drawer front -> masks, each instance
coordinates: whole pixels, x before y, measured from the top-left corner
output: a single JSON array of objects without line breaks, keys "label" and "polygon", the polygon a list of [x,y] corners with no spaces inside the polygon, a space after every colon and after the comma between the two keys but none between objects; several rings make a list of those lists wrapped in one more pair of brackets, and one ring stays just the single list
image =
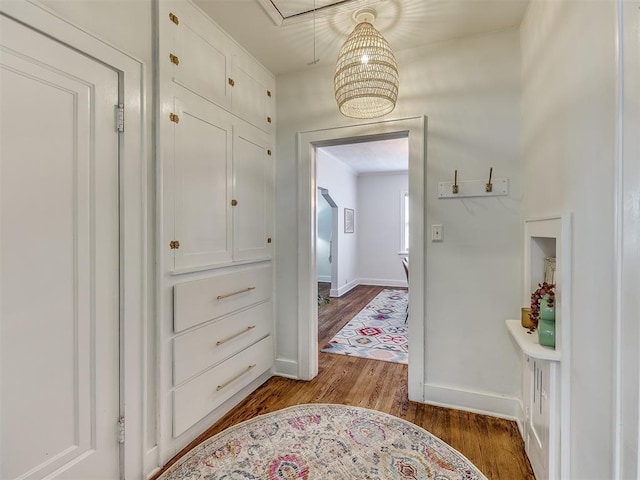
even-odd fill
[{"label": "drawer front", "polygon": [[272,291],[272,269],[270,265],[266,265],[195,281],[178,284],[174,285],[174,331],[178,332],[260,302],[270,298]]},{"label": "drawer front", "polygon": [[242,311],[177,337],[173,340],[174,354],[174,385],[178,385],[192,376],[228,358],[271,333],[272,327],[272,302],[265,302],[247,310]]},{"label": "drawer front", "polygon": [[176,438],[240,390],[272,367],[273,363],[273,341],[271,335],[231,358],[190,381],[174,391],[173,434]]}]

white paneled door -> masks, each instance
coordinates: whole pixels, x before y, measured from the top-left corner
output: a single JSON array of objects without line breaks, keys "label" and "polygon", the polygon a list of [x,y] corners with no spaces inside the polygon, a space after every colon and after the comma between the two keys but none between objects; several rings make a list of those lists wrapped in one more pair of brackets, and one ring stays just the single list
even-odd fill
[{"label": "white paneled door", "polygon": [[118,94],[118,73],[84,55],[0,15],[0,356],[0,428],[0,479],[119,479],[120,473],[118,422],[120,409],[119,380],[119,231],[118,135],[114,120]]}]

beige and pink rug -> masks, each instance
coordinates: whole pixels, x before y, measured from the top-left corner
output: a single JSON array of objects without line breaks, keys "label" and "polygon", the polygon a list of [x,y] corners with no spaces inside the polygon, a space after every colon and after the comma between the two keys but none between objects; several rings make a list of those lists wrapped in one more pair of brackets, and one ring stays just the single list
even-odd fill
[{"label": "beige and pink rug", "polygon": [[321,348],[320,352],[339,354],[406,364],[408,363],[407,312],[408,290],[400,290],[384,289],[338,332],[330,341]]},{"label": "beige and pink rug", "polygon": [[369,480],[405,479],[470,480],[486,480],[485,476],[463,455],[425,430],[404,420],[378,411],[342,405],[320,404],[303,404],[257,417],[234,426],[207,440],[192,450],[161,476],[158,480],[337,480],[346,479]]}]

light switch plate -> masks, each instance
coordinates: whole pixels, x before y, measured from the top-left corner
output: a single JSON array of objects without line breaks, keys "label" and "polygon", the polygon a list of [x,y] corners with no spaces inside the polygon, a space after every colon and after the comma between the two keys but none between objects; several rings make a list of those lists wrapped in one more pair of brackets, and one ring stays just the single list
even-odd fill
[{"label": "light switch plate", "polygon": [[439,242],[443,241],[443,225],[439,224],[435,224],[431,226],[432,231],[431,232],[431,238],[432,242]]}]

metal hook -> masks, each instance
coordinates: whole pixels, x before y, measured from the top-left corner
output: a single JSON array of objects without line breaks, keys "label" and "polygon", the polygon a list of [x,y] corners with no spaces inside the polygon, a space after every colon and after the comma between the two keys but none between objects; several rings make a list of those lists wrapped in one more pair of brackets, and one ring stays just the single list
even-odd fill
[{"label": "metal hook", "polygon": [[492,192],[492,186],[493,188],[492,181],[492,172],[493,168],[491,167],[490,169],[489,180],[487,184],[485,186],[485,191],[488,192]]},{"label": "metal hook", "polygon": [[454,177],[454,183],[452,187],[452,193],[454,194],[458,194],[459,192],[459,187],[457,183],[457,170],[455,170]]}]

